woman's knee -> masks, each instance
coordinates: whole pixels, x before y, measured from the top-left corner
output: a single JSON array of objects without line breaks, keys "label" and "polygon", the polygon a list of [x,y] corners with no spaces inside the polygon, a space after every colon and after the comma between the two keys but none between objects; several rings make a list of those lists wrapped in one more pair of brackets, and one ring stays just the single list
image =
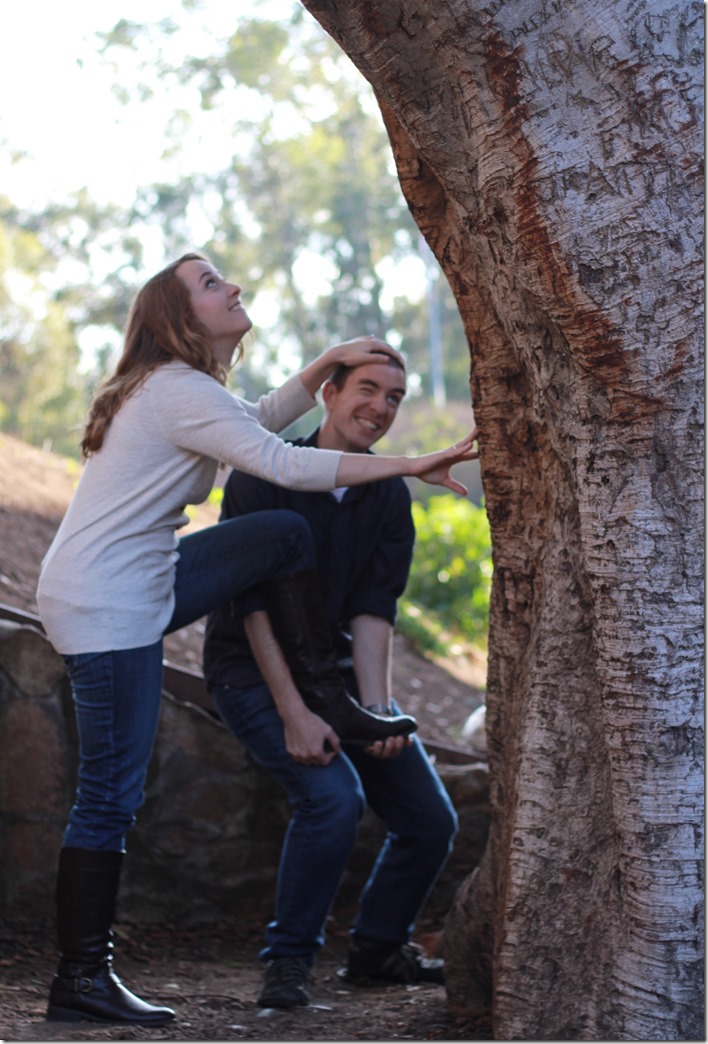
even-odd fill
[{"label": "woman's knee", "polygon": [[306,518],[297,512],[289,509],[280,509],[271,513],[277,517],[277,524],[282,527],[282,538],[284,542],[292,547],[296,560],[294,564],[297,570],[303,570],[313,568],[315,564],[314,542],[310,525]]}]

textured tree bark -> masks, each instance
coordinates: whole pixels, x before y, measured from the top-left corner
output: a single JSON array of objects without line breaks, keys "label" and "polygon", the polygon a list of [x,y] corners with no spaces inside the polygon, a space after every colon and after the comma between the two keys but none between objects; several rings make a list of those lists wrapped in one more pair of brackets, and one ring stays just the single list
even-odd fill
[{"label": "textured tree bark", "polygon": [[305,0],[304,4],[349,55],[376,90],[408,204],[455,291],[470,344],[472,399],[479,424],[482,474],[494,545],[487,723],[494,819],[485,861],[463,890],[447,924],[448,994],[453,1011],[474,1023],[490,1016],[496,1039],[703,1040],[702,992],[702,582],[701,274],[698,249],[702,236],[702,7],[697,3],[654,0],[346,0]]}]

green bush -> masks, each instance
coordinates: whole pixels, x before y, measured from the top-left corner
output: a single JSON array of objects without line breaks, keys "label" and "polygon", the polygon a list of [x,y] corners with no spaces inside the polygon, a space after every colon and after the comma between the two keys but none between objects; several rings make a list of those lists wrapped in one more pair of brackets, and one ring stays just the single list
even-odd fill
[{"label": "green bush", "polygon": [[[492,567],[490,530],[485,510],[456,495],[448,494],[431,496],[425,504],[413,501],[413,513],[417,536],[412,568],[399,616],[399,628],[421,644],[426,645],[422,632],[428,632],[428,648],[439,645],[441,632],[446,631],[478,646],[486,645]],[[420,609],[427,621],[421,619]]]}]

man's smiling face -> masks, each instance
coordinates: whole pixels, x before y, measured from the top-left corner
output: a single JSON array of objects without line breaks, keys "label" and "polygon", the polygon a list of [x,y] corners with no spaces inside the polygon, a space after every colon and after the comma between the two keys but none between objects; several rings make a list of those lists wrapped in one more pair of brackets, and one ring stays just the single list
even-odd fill
[{"label": "man's smiling face", "polygon": [[389,430],[406,391],[405,373],[399,366],[392,364],[371,363],[357,367],[348,374],[341,390],[329,381],[322,387],[326,414],[320,432],[318,446],[348,452],[365,452]]}]

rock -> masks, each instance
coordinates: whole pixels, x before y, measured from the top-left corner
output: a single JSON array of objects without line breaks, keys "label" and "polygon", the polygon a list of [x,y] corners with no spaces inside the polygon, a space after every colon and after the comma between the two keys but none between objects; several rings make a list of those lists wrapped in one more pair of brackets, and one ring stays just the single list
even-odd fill
[{"label": "rock", "polygon": [[68,682],[65,675],[63,661],[40,632],[31,627],[3,622],[0,626],[0,827],[0,846],[3,854],[0,866],[0,909],[10,916],[46,916],[53,908],[53,874],[75,783],[76,734]]},{"label": "rock", "polygon": [[2,666],[18,689],[30,697],[48,695],[53,692],[54,687],[61,682],[65,674],[63,661],[47,640],[37,641],[37,636],[42,637],[42,633],[31,626],[0,620],[0,645],[3,649],[0,653]]},{"label": "rock", "polygon": [[469,715],[464,724],[461,731],[461,736],[471,750],[480,756],[486,758],[486,706],[482,705],[477,708]]},{"label": "rock", "polygon": [[[254,762],[220,722],[203,709],[164,694],[156,742],[137,825],[129,835],[119,903],[119,919],[189,925],[252,916],[267,920],[272,911],[280,849],[289,818],[288,804],[278,784]],[[0,867],[0,914],[17,919],[53,916],[54,873],[65,822],[73,797],[77,759],[77,738],[71,697],[62,659],[38,630],[25,624],[0,624],[0,835],[3,857]],[[457,810],[461,826],[453,853],[430,898],[427,912],[442,919],[461,881],[478,864],[485,846],[489,819],[487,766],[483,763],[445,764],[438,758],[436,766]],[[367,810],[334,909],[350,917],[385,836],[382,823]]]}]

